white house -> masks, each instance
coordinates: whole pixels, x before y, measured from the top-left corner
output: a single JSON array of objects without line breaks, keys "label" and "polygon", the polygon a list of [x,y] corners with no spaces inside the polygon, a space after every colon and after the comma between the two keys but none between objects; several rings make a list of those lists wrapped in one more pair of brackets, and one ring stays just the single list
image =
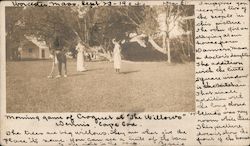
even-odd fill
[{"label": "white house", "polygon": [[49,48],[46,44],[45,41],[40,41],[36,38],[31,36],[25,36],[26,38],[21,44],[18,49],[19,54],[21,59],[48,59],[50,57],[50,53]]}]

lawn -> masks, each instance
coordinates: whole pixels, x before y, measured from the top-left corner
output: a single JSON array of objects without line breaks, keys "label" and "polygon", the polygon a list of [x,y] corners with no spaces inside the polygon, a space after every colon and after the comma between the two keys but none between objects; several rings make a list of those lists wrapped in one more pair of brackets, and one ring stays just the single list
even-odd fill
[{"label": "lawn", "polygon": [[7,62],[6,77],[7,81],[6,85],[7,95],[6,99],[7,105],[7,111],[12,113],[31,112],[189,112],[195,110],[194,79],[194,63],[176,64],[169,64],[165,62],[132,62],[124,61],[122,64],[122,73],[116,74],[113,69],[113,64],[109,62],[86,62],[88,71],[80,73],[76,72],[76,63],[73,59],[68,62],[68,78],[48,79],[47,77],[51,68],[51,63],[48,59],[44,61],[33,61]]}]

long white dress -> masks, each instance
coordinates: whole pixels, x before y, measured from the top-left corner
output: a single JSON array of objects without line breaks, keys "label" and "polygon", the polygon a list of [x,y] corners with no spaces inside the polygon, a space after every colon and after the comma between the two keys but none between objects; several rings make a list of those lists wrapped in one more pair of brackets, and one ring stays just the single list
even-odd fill
[{"label": "long white dress", "polygon": [[121,54],[120,49],[120,45],[118,43],[114,43],[115,47],[114,45],[113,55],[114,59],[113,57],[114,63],[114,68],[116,69],[120,69],[121,67],[121,56],[120,52]]},{"label": "long white dress", "polygon": [[76,47],[77,53],[78,51],[77,56],[77,71],[83,72],[81,71],[86,71],[86,69],[84,65],[84,55],[83,57],[84,46],[82,44],[78,43],[78,45]]}]

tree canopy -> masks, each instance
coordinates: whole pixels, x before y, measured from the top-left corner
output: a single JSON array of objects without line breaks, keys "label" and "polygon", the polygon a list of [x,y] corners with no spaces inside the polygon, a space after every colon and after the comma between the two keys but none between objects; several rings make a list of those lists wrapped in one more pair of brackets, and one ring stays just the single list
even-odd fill
[{"label": "tree canopy", "polygon": [[[114,37],[119,40],[127,40],[131,39],[130,33],[133,33],[139,35],[143,34],[144,38],[149,38],[153,47],[158,48],[161,52],[161,49],[166,49],[166,42],[170,41],[168,37],[170,31],[174,28],[170,27],[170,23],[175,23],[176,20],[180,18],[193,15],[193,7],[179,6],[165,6],[167,7],[159,6],[123,6],[121,7],[114,6],[110,7],[98,7],[94,8],[84,7],[47,7],[35,8],[31,7],[17,8],[7,8],[6,13],[6,36],[7,42],[16,41],[16,46],[27,36],[33,36],[41,40],[45,41],[48,46],[51,46],[56,37],[60,38],[60,44],[70,50],[76,45],[77,41],[81,40],[88,46],[101,46],[106,50],[112,50],[112,45],[111,41]],[[193,22],[188,20],[183,20],[177,24],[186,32],[193,31]],[[159,21],[159,15],[164,14],[165,18],[163,20],[166,27],[165,30],[161,30],[161,24]],[[167,32],[162,40],[163,43],[155,42],[159,37],[160,39],[163,31]],[[189,44],[193,44],[193,40],[189,37]],[[168,45],[169,51],[170,49],[170,45]],[[9,48],[17,48],[13,46]]]}]

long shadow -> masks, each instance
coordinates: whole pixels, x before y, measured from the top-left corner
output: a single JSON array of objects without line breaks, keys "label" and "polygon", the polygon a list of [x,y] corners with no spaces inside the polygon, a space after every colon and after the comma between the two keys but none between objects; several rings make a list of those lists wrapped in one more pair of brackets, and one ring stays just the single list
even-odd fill
[{"label": "long shadow", "polygon": [[129,74],[139,72],[141,70],[133,70],[135,71],[130,71],[120,72],[120,74],[126,74],[124,75]]},{"label": "long shadow", "polygon": [[86,69],[88,70],[81,72],[77,72],[79,73],[69,75],[69,77],[80,76],[84,75],[89,72],[98,70],[102,70],[102,68],[97,68],[93,69]]},{"label": "long shadow", "polygon": [[99,70],[103,70],[103,68],[96,68],[92,69],[88,69],[85,71],[83,72],[89,72]]}]

